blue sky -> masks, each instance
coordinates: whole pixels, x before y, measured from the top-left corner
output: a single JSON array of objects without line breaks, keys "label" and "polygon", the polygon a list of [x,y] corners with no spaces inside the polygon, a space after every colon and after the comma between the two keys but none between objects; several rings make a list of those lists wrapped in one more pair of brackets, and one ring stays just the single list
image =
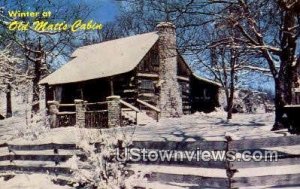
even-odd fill
[{"label": "blue sky", "polygon": [[[102,22],[103,23],[114,20],[114,18],[118,13],[118,6],[116,1],[114,0],[69,0],[72,4],[76,4],[80,2],[84,3],[90,6],[93,10],[92,14],[90,15],[90,19],[92,19],[98,22]],[[24,8],[30,11],[31,9],[30,4],[32,3],[38,2],[45,5],[49,3],[49,1],[59,5],[60,2],[64,3],[64,2],[64,0],[20,0],[26,4],[27,8]],[[7,5],[9,6],[5,7],[6,11],[13,10],[15,10],[14,6],[14,2],[10,0],[0,0],[0,6]],[[66,2],[68,1],[66,0],[65,1]]]},{"label": "blue sky", "polygon": [[114,18],[118,13],[118,8],[117,3],[113,0],[82,0],[84,1],[88,4],[96,7],[96,9],[91,16],[91,18],[96,19],[94,20],[100,21],[104,23],[108,21],[110,21],[114,20]]}]

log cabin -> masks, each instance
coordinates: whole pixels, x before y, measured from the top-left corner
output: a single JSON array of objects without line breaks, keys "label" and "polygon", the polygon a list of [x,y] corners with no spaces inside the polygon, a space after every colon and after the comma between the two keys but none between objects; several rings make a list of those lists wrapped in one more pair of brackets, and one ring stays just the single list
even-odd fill
[{"label": "log cabin", "polygon": [[46,101],[54,100],[63,103],[73,103],[75,99],[81,99],[90,102],[94,102],[105,101],[108,96],[116,95],[120,96],[122,100],[142,110],[148,111],[143,105],[148,104],[161,110],[161,117],[174,117],[192,113],[198,111],[209,112],[214,110],[219,105],[218,98],[218,92],[221,85],[218,83],[199,76],[193,72],[187,63],[177,50],[175,27],[172,23],[167,22],[163,22],[157,25],[157,31],[118,39],[81,47],[74,52],[70,61],[48,76],[40,81],[40,84],[45,86],[46,94]]}]

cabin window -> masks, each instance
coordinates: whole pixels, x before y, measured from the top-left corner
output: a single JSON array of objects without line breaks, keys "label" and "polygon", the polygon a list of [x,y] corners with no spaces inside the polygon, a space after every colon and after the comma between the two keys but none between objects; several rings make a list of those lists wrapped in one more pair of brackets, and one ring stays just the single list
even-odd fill
[{"label": "cabin window", "polygon": [[156,53],[152,55],[152,64],[155,66],[159,66],[159,57],[157,53]]},{"label": "cabin window", "polygon": [[150,90],[154,90],[154,85],[152,80],[141,80],[141,88],[140,86],[141,89]]}]

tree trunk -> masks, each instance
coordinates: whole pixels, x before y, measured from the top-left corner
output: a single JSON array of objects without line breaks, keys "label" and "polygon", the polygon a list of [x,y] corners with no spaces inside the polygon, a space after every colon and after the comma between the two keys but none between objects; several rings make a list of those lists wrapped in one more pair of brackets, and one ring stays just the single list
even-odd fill
[{"label": "tree trunk", "polygon": [[34,58],[32,58],[29,56],[27,56],[28,59],[33,62],[34,68],[33,72],[33,76],[32,85],[33,83],[32,90],[32,110],[31,108],[32,115],[36,114],[40,109],[39,100],[40,102],[40,89],[39,82],[44,74],[43,71],[44,52],[41,46],[40,41],[36,51],[34,53],[33,51]]},{"label": "tree trunk", "polygon": [[6,100],[6,118],[12,117],[12,110],[11,95],[11,85],[9,84],[7,85]]},{"label": "tree trunk", "polygon": [[280,79],[275,80],[275,123],[272,129],[272,130],[276,130],[281,129],[286,127],[284,121],[283,117],[284,113],[284,106],[286,105],[285,96],[285,92],[284,81],[279,78]]},{"label": "tree trunk", "polygon": [[39,61],[34,62],[34,68],[33,85],[33,91],[32,96],[33,94],[32,101],[32,114],[36,114],[39,110],[40,109],[39,105],[39,101],[40,89],[38,82],[39,83],[41,76],[41,61],[37,60]]},{"label": "tree trunk", "polygon": [[228,109],[227,120],[232,119],[233,104],[235,88],[235,67],[237,59],[237,52],[235,50],[231,50],[231,54],[230,67],[230,85],[229,90],[228,105]]},{"label": "tree trunk", "polygon": [[231,90],[230,93],[229,97],[227,101],[228,107],[227,116],[227,120],[232,119],[232,115],[233,105],[233,95],[231,94],[232,92]]},{"label": "tree trunk", "polygon": [[[234,92],[235,90],[234,83],[235,82],[231,81],[229,94],[228,103],[228,110],[227,117],[228,121],[230,119],[232,119],[233,103],[235,102],[233,102],[234,98]],[[231,78],[231,80],[233,79],[235,78]]]},{"label": "tree trunk", "polygon": [[288,126],[283,117],[284,113],[284,105],[292,104],[295,100],[295,95],[293,92],[293,88],[295,88],[297,83],[297,68],[296,64],[297,60],[295,56],[296,50],[296,36],[295,32],[289,31],[291,27],[294,27],[296,23],[296,18],[294,13],[288,10],[284,16],[284,25],[282,37],[281,41],[281,45],[282,51],[280,57],[281,62],[280,69],[278,76],[275,80],[275,123],[272,130],[276,130],[284,128]]}]

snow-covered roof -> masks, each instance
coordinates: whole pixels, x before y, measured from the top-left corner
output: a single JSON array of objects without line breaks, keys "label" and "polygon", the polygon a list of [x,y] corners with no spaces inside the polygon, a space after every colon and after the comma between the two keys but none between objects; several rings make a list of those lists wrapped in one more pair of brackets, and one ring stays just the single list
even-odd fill
[{"label": "snow-covered roof", "polygon": [[193,76],[197,79],[211,84],[215,85],[219,87],[221,87],[223,86],[219,83],[215,81],[210,80],[199,76],[194,73],[193,72]]},{"label": "snow-covered roof", "polygon": [[[41,80],[39,84],[45,84],[54,85],[79,82],[112,76],[128,72],[134,69],[140,62],[146,54],[157,41],[159,37],[156,32],[142,34],[108,41],[92,45],[84,46],[76,50],[71,56],[73,59],[45,78]],[[202,81],[221,87],[221,84],[201,77],[193,73],[196,78]],[[188,65],[187,63],[188,68],[192,71]]]},{"label": "snow-covered roof", "polygon": [[128,72],[134,69],[140,62],[146,54],[156,42],[159,36],[156,32],[150,32],[152,33],[147,33],[124,38],[113,40],[92,45],[85,46],[78,49],[72,54],[73,59],[69,62],[56,71],[51,74],[47,77],[40,81],[40,84],[47,84],[52,85],[78,82],[107,77]]}]

